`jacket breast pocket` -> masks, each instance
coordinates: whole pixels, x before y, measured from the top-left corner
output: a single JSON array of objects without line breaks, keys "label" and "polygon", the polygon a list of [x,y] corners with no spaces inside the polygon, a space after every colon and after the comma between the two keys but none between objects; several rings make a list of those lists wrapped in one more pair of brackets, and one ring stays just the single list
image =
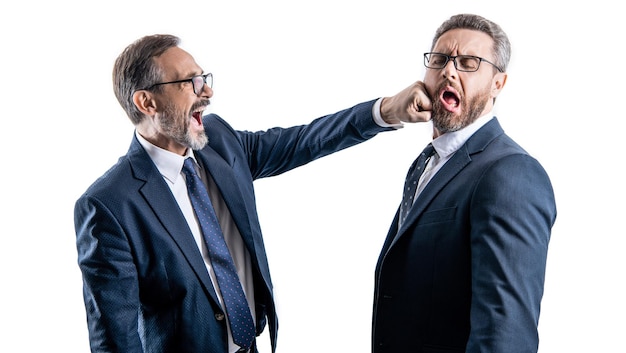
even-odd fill
[{"label": "jacket breast pocket", "polygon": [[422,214],[419,221],[419,225],[424,225],[428,224],[449,222],[454,220],[456,216],[458,207],[454,206],[456,207],[451,207],[432,210],[426,212]]}]

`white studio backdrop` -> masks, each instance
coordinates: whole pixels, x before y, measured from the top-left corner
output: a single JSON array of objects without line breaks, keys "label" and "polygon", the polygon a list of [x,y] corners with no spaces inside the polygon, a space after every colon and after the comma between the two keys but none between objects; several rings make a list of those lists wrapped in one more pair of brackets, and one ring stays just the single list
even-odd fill
[{"label": "white studio backdrop", "polygon": [[[42,1],[0,4],[0,27],[3,36],[0,95],[4,107],[2,137],[2,243],[0,247],[2,352],[89,352],[73,225],[73,203],[88,186],[128,150],[134,128],[114,98],[111,83],[112,63],[125,46],[145,34],[170,33],[182,37],[184,46],[205,70],[215,73],[214,95],[209,111],[219,114],[239,130],[256,130],[301,124],[366,100],[392,95],[423,77],[422,53],[428,51],[436,27],[451,15],[464,12],[478,13],[500,24],[509,35],[514,49],[508,82],[497,103],[495,112],[506,130],[545,166],[554,184],[559,212],[551,243],[540,323],[540,353],[624,351],[621,337],[626,330],[626,304],[623,212],[624,186],[622,131],[624,127],[622,48],[624,25],[614,2],[604,1],[552,5],[543,0],[509,5],[499,1],[315,1],[123,1],[94,2]],[[274,283],[280,321],[278,352],[369,352],[374,265],[400,198],[403,179],[412,160],[429,140],[430,124],[426,123],[379,135],[372,140],[277,177],[256,182],[258,206]],[[261,339],[261,352],[270,352],[266,334]]]}]

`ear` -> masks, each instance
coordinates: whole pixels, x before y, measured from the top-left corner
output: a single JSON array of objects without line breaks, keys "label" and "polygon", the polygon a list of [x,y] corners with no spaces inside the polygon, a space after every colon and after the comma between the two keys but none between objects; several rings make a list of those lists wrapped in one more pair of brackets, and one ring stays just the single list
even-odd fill
[{"label": "ear", "polygon": [[496,98],[505,85],[508,75],[503,72],[499,72],[493,77],[492,81],[492,85],[491,94],[492,98]]},{"label": "ear", "polygon": [[133,93],[133,102],[140,111],[144,114],[148,116],[155,116],[157,107],[156,102],[153,96],[149,91],[144,90],[140,90]]}]

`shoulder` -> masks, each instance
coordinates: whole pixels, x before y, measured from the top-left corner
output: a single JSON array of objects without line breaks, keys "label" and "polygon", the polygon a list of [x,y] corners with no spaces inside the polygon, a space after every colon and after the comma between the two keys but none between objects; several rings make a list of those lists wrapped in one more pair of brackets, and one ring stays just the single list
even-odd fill
[{"label": "shoulder", "polygon": [[122,196],[130,194],[128,190],[131,186],[134,179],[128,156],[126,155],[119,158],[117,162],[93,182],[80,197],[81,199],[88,198],[106,199],[108,198]]},{"label": "shoulder", "polygon": [[205,127],[205,132],[209,135],[220,133],[227,133],[236,134],[236,132],[231,125],[217,114],[210,114],[203,116],[203,124]]}]

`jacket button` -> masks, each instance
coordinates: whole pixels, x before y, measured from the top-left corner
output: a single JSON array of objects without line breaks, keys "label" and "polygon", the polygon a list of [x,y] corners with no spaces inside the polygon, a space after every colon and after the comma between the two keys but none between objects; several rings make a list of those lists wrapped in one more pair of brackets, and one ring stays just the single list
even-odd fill
[{"label": "jacket button", "polygon": [[215,316],[216,320],[220,321],[224,320],[225,317],[224,314],[220,313],[216,313]]}]

